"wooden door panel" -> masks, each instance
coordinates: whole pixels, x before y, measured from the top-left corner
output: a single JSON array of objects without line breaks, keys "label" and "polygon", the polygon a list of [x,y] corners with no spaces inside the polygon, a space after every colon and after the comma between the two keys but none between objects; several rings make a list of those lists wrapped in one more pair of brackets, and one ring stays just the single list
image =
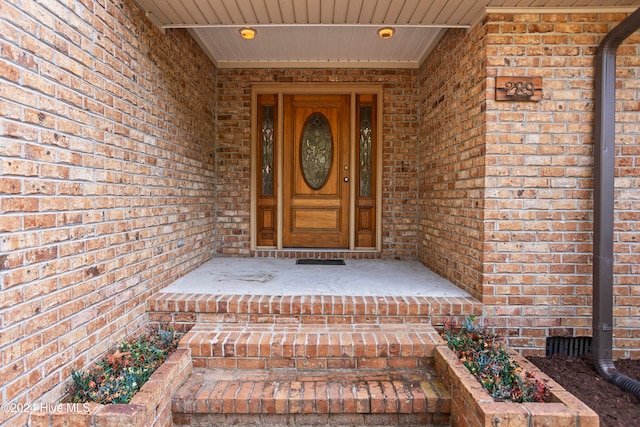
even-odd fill
[{"label": "wooden door panel", "polygon": [[293,219],[293,230],[297,232],[318,232],[322,233],[326,231],[331,230],[338,232],[340,231],[340,221],[339,221],[341,213],[340,209],[332,209],[326,208],[322,209],[294,208],[292,209]]},{"label": "wooden door panel", "polygon": [[[348,177],[349,153],[349,97],[345,95],[287,95],[285,99],[283,187],[284,207],[283,247],[291,247],[348,248],[348,219],[349,183],[344,179]],[[318,155],[329,164],[325,179],[309,180],[305,174],[303,156],[310,152],[315,152],[304,139],[308,135],[304,132],[315,117],[320,122],[327,121],[331,136],[330,150],[324,150]]]}]

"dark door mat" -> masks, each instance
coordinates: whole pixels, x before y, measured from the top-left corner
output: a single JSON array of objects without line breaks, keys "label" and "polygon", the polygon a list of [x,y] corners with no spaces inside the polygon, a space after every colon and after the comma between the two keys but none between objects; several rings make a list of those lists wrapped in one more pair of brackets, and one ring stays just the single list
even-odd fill
[{"label": "dark door mat", "polygon": [[297,259],[296,261],[296,265],[346,265],[343,259]]}]

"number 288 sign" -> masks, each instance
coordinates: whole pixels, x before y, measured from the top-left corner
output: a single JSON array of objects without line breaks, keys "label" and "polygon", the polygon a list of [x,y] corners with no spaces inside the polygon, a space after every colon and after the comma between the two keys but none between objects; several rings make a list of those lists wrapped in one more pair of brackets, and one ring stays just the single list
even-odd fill
[{"label": "number 288 sign", "polygon": [[503,101],[507,100],[514,101],[539,101],[542,97],[542,77],[528,77],[516,76],[512,77],[504,76],[496,77],[496,101]]}]

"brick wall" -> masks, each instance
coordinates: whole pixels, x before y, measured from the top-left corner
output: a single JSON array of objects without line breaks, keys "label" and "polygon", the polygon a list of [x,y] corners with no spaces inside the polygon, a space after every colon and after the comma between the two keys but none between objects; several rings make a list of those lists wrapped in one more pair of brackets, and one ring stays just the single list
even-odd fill
[{"label": "brick wall", "polygon": [[217,74],[218,108],[217,122],[219,137],[217,152],[217,167],[219,171],[217,208],[216,245],[218,252],[225,255],[246,255],[250,253],[250,156],[251,84],[256,83],[384,83],[383,150],[383,238],[382,257],[390,258],[416,259],[416,204],[417,184],[416,145],[418,130],[417,122],[418,106],[417,101],[418,83],[416,70],[305,69],[256,69],[238,70],[220,69]]},{"label": "brick wall", "polygon": [[[0,401],[26,404],[42,397],[49,403],[59,395],[71,369],[83,367],[127,334],[135,332],[145,321],[145,299],[160,288],[212,256],[214,176],[213,126],[215,69],[186,32],[169,30],[165,36],[149,24],[132,1],[89,1],[67,3],[26,1],[0,3],[0,145],[0,379]],[[2,411],[0,423],[23,424],[27,415]]]},{"label": "brick wall", "polygon": [[420,208],[418,238],[419,242],[418,252],[420,260],[431,269],[479,299],[482,295],[483,231],[483,215],[485,143],[483,131],[485,118],[484,105],[485,87],[484,51],[482,41],[483,28],[476,28],[470,32],[463,30],[449,30],[434,51],[425,62],[420,71],[421,92],[420,109],[419,171],[420,175],[419,202]]},{"label": "brick wall", "polygon": [[[450,280],[476,291],[484,304],[485,322],[510,337],[509,344],[526,352],[541,352],[547,336],[591,336],[591,299],[593,179],[594,52],[602,37],[626,16],[621,14],[510,14],[488,16],[483,24],[469,32],[451,31],[422,69],[424,97],[421,130],[421,173],[420,258]],[[640,299],[638,267],[638,197],[638,136],[640,83],[638,63],[640,36],[633,36],[618,50],[617,131],[614,345],[614,357],[640,357]],[[539,102],[495,101],[495,76],[542,76],[544,98]],[[457,61],[461,61],[466,74],[447,79],[458,70]],[[469,260],[470,274],[458,267],[460,260]],[[473,279],[475,273],[479,282],[465,286],[465,278]],[[485,97],[475,98],[478,87],[485,89]],[[484,170],[484,183],[473,178]],[[485,203],[482,213],[470,207]],[[485,135],[476,139],[474,130]],[[433,68],[432,61],[444,66]],[[485,52],[478,56],[478,46]],[[439,251],[440,246],[452,251]],[[434,118],[441,128],[434,127]]]},{"label": "brick wall", "polygon": [[[491,15],[487,21],[487,203],[485,228],[486,252],[507,257],[485,268],[486,293],[495,297],[494,304],[485,306],[486,320],[514,336],[509,342],[517,348],[544,347],[546,336],[591,336],[593,185],[594,54],[600,41],[625,15],[619,14]],[[616,234],[614,324],[616,357],[629,357],[632,346],[636,357],[640,356],[640,320],[639,275],[632,273],[639,260],[637,199],[640,195],[638,176],[638,118],[640,87],[638,53],[640,37],[634,35],[619,51],[617,122]],[[506,75],[542,76],[543,80],[543,100],[539,102],[497,102],[493,100],[493,77]]]}]

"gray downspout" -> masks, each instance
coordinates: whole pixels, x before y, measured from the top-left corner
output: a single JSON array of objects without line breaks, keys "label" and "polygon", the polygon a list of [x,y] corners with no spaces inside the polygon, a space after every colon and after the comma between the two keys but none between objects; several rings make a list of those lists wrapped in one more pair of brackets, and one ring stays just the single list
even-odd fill
[{"label": "gray downspout", "polygon": [[596,80],[595,84],[596,110],[594,129],[595,168],[594,173],[594,237],[593,260],[593,351],[595,368],[602,377],[640,399],[640,382],[618,372],[614,365],[612,357],[613,339],[613,255],[614,219],[614,181],[615,159],[615,95],[616,73],[616,52],[620,44],[640,27],[640,9],[638,9],[608,33],[599,45],[596,55]]}]

